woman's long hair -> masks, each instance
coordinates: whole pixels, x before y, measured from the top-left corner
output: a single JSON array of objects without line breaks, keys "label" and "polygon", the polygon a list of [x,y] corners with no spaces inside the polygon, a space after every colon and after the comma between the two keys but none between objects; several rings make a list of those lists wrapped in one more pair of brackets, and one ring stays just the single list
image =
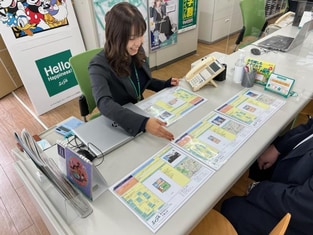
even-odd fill
[{"label": "woman's long hair", "polygon": [[[127,51],[127,46],[129,39],[130,41],[131,36],[140,37],[145,33],[146,29],[146,23],[142,15],[138,9],[134,6],[127,2],[124,2],[114,5],[111,10],[107,13],[105,17],[106,26],[105,32],[106,40],[104,48],[105,54],[112,69],[120,76],[129,76],[131,72],[130,71],[131,56]],[[133,58],[135,64],[140,68],[144,62],[146,58],[143,48],[141,48],[138,52]]]}]

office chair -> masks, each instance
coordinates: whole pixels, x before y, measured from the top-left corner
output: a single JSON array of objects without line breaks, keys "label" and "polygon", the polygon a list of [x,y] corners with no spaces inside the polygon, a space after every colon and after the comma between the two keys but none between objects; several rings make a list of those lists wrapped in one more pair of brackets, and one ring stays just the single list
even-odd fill
[{"label": "office chair", "polygon": [[212,209],[192,231],[189,235],[196,235],[200,234],[202,235],[219,234],[236,235],[238,234],[232,225],[228,220],[228,219],[221,214],[221,213],[214,209]]},{"label": "office chair", "polygon": [[291,218],[291,214],[290,213],[286,213],[286,214],[280,221],[272,230],[269,234],[270,235],[284,235],[286,231],[289,224]]},{"label": "office chair", "polygon": [[90,118],[88,119],[92,119],[100,115],[100,113],[98,113],[92,114],[92,113],[95,109],[96,108],[96,104],[92,94],[91,83],[89,78],[88,67],[90,61],[96,54],[100,52],[104,48],[98,48],[96,49],[92,49],[81,53],[71,57],[69,60],[69,62],[72,68],[77,81],[80,87],[82,94],[79,98],[79,101],[80,113],[86,123],[87,121],[87,116],[91,114]]},{"label": "office chair", "polygon": [[250,36],[250,43],[260,38],[265,30],[268,24],[268,23],[265,16],[265,0],[241,0],[240,3],[240,7],[242,15],[243,23],[243,27],[240,32],[236,41],[235,44],[234,52],[237,50],[240,44],[243,40],[246,37]]},{"label": "office chair", "polygon": [[[192,231],[189,235],[197,235],[199,234],[204,235],[219,234],[236,235],[238,234],[235,229],[226,217],[225,217],[218,211],[214,209],[212,209],[202,220]],[[286,231],[289,224],[291,218],[291,214],[290,213],[286,213],[286,214],[279,222],[271,231],[268,235],[284,235]]]}]

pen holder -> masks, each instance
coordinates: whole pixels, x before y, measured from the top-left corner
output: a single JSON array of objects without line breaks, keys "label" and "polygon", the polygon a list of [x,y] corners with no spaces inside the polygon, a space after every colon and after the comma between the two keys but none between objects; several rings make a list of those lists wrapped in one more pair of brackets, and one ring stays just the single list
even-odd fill
[{"label": "pen holder", "polygon": [[254,85],[256,75],[257,71],[255,70],[251,70],[253,71],[244,71],[243,79],[242,80],[241,85],[244,87],[250,88],[251,87]]}]

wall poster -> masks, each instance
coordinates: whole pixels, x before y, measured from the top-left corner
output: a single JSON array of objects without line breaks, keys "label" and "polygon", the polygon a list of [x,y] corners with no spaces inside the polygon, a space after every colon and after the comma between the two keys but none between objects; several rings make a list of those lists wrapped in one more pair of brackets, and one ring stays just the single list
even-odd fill
[{"label": "wall poster", "polygon": [[85,51],[83,40],[78,25],[71,1],[61,0],[47,0],[43,1],[25,0],[3,0],[0,6],[0,31],[10,55],[22,80],[26,90],[34,107],[35,111],[38,115],[42,114],[80,95],[80,90],[77,84],[74,74],[68,61],[71,56]]},{"label": "wall poster", "polygon": [[[103,47],[105,42],[105,23],[104,21],[106,12],[110,9],[116,4],[122,2],[128,2],[134,5],[139,9],[147,23],[147,0],[124,0],[126,1],[120,0],[93,0],[93,4],[96,23],[98,35],[99,37],[99,47]],[[144,38],[145,41],[143,45],[144,48],[147,56],[149,55],[148,43],[148,41],[149,43],[147,31]]]},{"label": "wall poster", "polygon": [[149,18],[150,40],[150,49],[153,51],[173,44],[177,43],[177,32],[178,26],[177,28],[178,20],[178,0],[149,0]]},{"label": "wall poster", "polygon": [[178,0],[180,1],[179,8],[179,12],[178,31],[179,33],[196,28],[197,20],[197,16],[198,0]]}]

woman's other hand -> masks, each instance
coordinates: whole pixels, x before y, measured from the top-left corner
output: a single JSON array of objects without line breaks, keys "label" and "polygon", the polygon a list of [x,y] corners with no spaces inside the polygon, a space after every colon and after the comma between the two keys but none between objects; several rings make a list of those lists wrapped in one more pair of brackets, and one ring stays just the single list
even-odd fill
[{"label": "woman's other hand", "polygon": [[178,86],[179,84],[179,80],[180,82],[179,78],[171,78],[171,85],[174,86]]},{"label": "woman's other hand", "polygon": [[174,136],[171,132],[167,131],[164,127],[166,126],[166,122],[162,122],[161,120],[154,118],[149,118],[149,119],[146,124],[146,128],[145,126],[146,131],[156,136],[167,139],[171,141],[174,140]]}]

